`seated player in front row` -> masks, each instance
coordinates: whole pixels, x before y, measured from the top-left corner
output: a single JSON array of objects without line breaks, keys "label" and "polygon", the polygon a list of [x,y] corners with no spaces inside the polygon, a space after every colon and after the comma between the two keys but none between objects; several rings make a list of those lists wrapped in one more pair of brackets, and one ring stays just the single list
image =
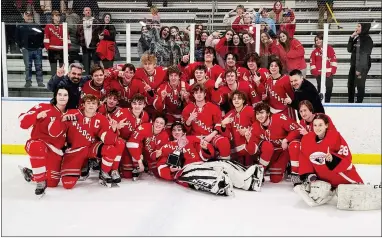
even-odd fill
[{"label": "seated player in front row", "polygon": [[317,113],[313,121],[313,131],[305,135],[302,139],[301,146],[299,174],[303,183],[298,184],[294,187],[294,191],[299,194],[306,203],[311,206],[316,206],[324,204],[330,201],[333,197],[337,188],[338,201],[337,206],[340,209],[355,210],[361,210],[380,209],[381,205],[381,190],[380,186],[374,187],[371,185],[363,185],[363,181],[352,163],[352,156],[349,147],[347,143],[337,130],[330,129],[330,122],[328,116],[321,113]]}]

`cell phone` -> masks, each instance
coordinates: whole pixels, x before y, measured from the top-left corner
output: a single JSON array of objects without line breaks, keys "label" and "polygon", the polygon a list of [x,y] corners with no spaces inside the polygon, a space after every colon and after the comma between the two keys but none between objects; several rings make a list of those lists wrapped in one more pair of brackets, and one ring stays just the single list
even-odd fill
[{"label": "cell phone", "polygon": [[283,15],[283,17],[289,17],[291,14],[289,11],[288,12],[284,12]]}]

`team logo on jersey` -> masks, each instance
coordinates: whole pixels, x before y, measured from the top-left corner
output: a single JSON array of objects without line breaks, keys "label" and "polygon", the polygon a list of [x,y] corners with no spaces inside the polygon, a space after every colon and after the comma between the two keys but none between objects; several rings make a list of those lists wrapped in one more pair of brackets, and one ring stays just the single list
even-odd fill
[{"label": "team logo on jersey", "polygon": [[314,164],[321,165],[325,164],[326,153],[322,152],[316,152],[312,153],[309,157],[310,161]]}]

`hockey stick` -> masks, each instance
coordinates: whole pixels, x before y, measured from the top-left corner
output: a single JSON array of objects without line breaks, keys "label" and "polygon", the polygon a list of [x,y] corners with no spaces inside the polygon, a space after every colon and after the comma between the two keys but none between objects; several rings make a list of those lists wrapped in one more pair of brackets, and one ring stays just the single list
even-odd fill
[{"label": "hockey stick", "polygon": [[344,28],[340,26],[333,12],[332,11],[332,10],[327,2],[326,5],[332,17],[337,25],[338,30],[339,29],[343,29]]}]

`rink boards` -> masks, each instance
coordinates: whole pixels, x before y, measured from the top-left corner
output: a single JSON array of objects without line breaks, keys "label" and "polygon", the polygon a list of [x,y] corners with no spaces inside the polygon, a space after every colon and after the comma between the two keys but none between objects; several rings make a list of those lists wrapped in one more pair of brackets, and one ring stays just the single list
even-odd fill
[{"label": "rink boards", "polygon": [[[332,103],[324,105],[326,112],[331,118],[337,128],[348,143],[353,156],[353,163],[358,164],[381,164],[381,104],[342,104]],[[26,112],[38,103],[49,103],[49,99],[43,98],[38,99],[34,98],[2,98],[1,104],[2,110],[2,154],[25,154],[24,145],[30,134],[29,130],[22,130],[19,126],[18,116],[22,113]]]}]

